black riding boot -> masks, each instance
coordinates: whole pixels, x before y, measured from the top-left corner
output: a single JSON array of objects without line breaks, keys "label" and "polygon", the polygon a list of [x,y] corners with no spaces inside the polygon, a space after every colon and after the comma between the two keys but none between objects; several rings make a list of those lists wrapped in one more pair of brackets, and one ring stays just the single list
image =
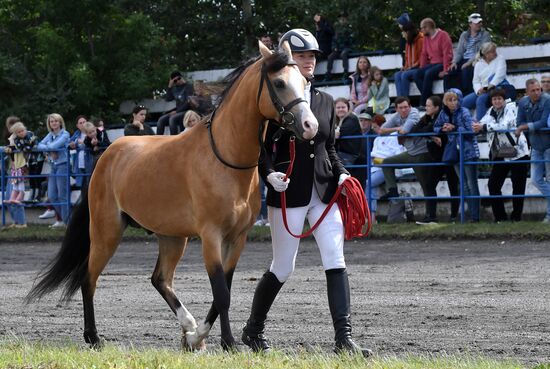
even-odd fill
[{"label": "black riding boot", "polygon": [[332,269],[326,271],[328,299],[330,311],[332,316],[335,333],[335,351],[338,353],[344,352],[353,353],[360,353],[365,357],[371,356],[372,352],[368,349],[359,347],[352,339],[351,334],[352,329],[350,319],[350,292],[347,272],[345,268],[340,269]]},{"label": "black riding boot", "polygon": [[251,348],[255,352],[266,351],[270,348],[264,334],[265,320],[272,304],[278,293],[283,285],[272,272],[267,271],[262,277],[257,286],[255,292],[253,299],[251,313],[243,330],[242,339],[243,343]]}]

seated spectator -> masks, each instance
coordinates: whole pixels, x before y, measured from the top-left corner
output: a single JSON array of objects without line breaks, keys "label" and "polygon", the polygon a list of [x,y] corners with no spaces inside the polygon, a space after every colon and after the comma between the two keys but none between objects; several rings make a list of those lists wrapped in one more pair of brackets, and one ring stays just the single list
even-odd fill
[{"label": "seated spectator", "polygon": [[518,138],[524,130],[529,132],[529,142],[531,145],[531,173],[530,177],[532,182],[547,200],[547,210],[543,223],[550,224],[550,132],[541,130],[549,127],[548,121],[550,118],[550,95],[542,93],[540,83],[535,79],[530,79],[526,81],[526,96],[520,99],[518,105],[518,112],[516,121],[517,127],[515,134]]},{"label": "seated spectator", "polygon": [[360,114],[367,106],[367,98],[368,92],[371,82],[371,76],[370,71],[371,65],[369,59],[365,56],[360,56],[357,61],[356,67],[356,71],[350,75],[351,82],[350,95],[351,96],[350,100],[354,114]]},{"label": "seated spectator", "polygon": [[178,129],[183,130],[181,124],[185,111],[189,109],[189,97],[194,94],[193,85],[187,82],[179,71],[175,71],[171,73],[165,100],[168,101],[176,100],[176,108],[173,110],[168,112],[160,117],[157,123],[157,135],[164,135],[165,127],[169,124],[171,136],[179,133]]},{"label": "seated spectator", "polygon": [[474,68],[473,87],[475,92],[468,95],[464,98],[463,105],[466,108],[471,109],[475,108],[476,112],[476,121],[480,121],[486,113],[490,103],[489,96],[489,91],[497,87],[505,89],[507,98],[515,99],[516,94],[514,86],[509,83],[506,79],[506,60],[502,56],[497,54],[497,45],[491,42],[482,45],[477,57]]},{"label": "seated spectator", "polygon": [[75,178],[75,184],[77,188],[82,188],[86,183],[89,177],[85,175],[91,172],[93,160],[91,153],[86,148],[84,141],[86,134],[84,126],[87,120],[85,116],[81,115],[77,117],[76,129],[77,129],[70,139],[69,144],[71,150],[71,172]]},{"label": "seated spectator", "polygon": [[205,116],[211,113],[215,109],[212,103],[212,99],[208,91],[204,81],[194,81],[194,88],[195,94],[189,98],[189,104],[188,108],[197,112],[201,116]]},{"label": "seated spectator", "polygon": [[[375,122],[373,118],[370,114],[363,112],[358,117],[360,127],[362,135],[369,135],[369,137],[361,140],[361,144],[358,157],[355,161],[355,165],[367,165],[367,150],[372,151],[374,141],[379,130],[379,124]],[[348,172],[350,169],[354,170],[353,176],[358,179],[364,191],[366,188],[366,183],[368,175],[368,168],[364,168],[348,168]],[[382,121],[386,121],[385,120],[383,115],[377,115],[377,117],[381,117]]]},{"label": "seated spectator", "polygon": [[319,13],[316,13],[313,18],[315,23],[315,37],[317,40],[321,53],[318,55],[317,60],[322,60],[327,58],[332,52],[332,42],[334,35],[334,30],[330,23],[326,20],[324,16]]},{"label": "seated spectator", "polygon": [[68,207],[69,195],[67,191],[67,178],[69,162],[67,152],[67,148],[69,144],[70,136],[66,130],[64,121],[61,115],[52,112],[47,119],[47,127],[49,132],[45,137],[37,146],[38,150],[45,151],[50,163],[50,175],[48,178],[48,185],[47,189],[49,202],[51,202],[57,214],[61,215],[61,221],[57,221],[50,227],[57,228],[66,226],[69,216]]},{"label": "seated spectator", "polygon": [[[397,97],[395,103],[397,112],[390,117],[388,121],[383,124],[380,130],[380,134],[385,135],[396,132],[400,134],[408,134],[419,121],[420,117],[417,109],[411,107],[409,99],[405,97]],[[406,151],[399,154],[385,158],[382,164],[404,164],[400,167],[412,167],[406,164],[427,163],[431,162],[431,158],[426,144],[429,138],[420,136],[404,137],[402,139]],[[380,199],[387,199],[399,196],[396,179],[395,169],[399,167],[384,167],[383,170],[387,193]],[[427,190],[427,185],[429,178],[431,168],[426,166],[418,166],[412,165],[413,169],[425,195]]]},{"label": "seated spectator", "polygon": [[201,116],[196,112],[192,110],[188,110],[185,114],[183,120],[183,125],[185,129],[186,130],[191,128],[201,121]]},{"label": "seated spectator", "polygon": [[349,60],[349,54],[352,50],[353,40],[353,30],[351,25],[348,21],[347,13],[341,13],[339,16],[338,21],[334,26],[335,34],[332,41],[332,52],[329,54],[327,62],[327,70],[325,80],[330,80],[332,71],[334,60],[338,58],[342,59],[343,69],[342,80],[346,80],[348,78]]},{"label": "seated spectator", "polygon": [[459,88],[465,96],[473,92],[472,85],[475,58],[481,47],[485,43],[491,41],[491,37],[488,31],[482,27],[482,19],[479,13],[473,13],[468,18],[469,29],[463,32],[460,36],[457,48],[454,54],[453,61],[449,69],[449,74],[444,77],[444,90],[446,91],[452,88]]},{"label": "seated spectator", "polygon": [[[451,196],[460,196],[459,180],[452,166],[446,165],[444,166],[435,166],[427,167],[430,169],[429,178],[427,182],[425,196],[430,197],[437,197],[436,187],[445,174],[448,186]],[[437,96],[432,96],[426,100],[426,114],[422,117],[417,125],[412,128],[411,133],[429,133],[434,132],[434,124],[441,110],[442,104],[441,98]],[[431,157],[431,162],[438,163],[442,162],[443,148],[447,139],[445,134],[440,136],[431,136],[429,141],[427,141],[427,147]],[[425,217],[416,223],[420,225],[437,223],[437,199],[427,199],[425,203]],[[451,202],[451,213],[450,218],[451,222],[456,221],[459,208],[459,200],[454,198]]]},{"label": "seated spectator", "polygon": [[367,100],[367,111],[372,114],[384,114],[389,107],[390,103],[389,92],[389,83],[387,79],[383,76],[383,72],[377,67],[375,66],[371,68],[370,73],[372,77],[372,81],[368,91]]},{"label": "seated spectator", "polygon": [[125,125],[124,132],[124,136],[130,136],[155,135],[153,130],[145,121],[147,113],[147,109],[143,106],[139,105],[133,108],[132,115],[132,122]]},{"label": "seated spectator", "polygon": [[[438,133],[443,132],[448,134],[455,132],[466,133],[462,135],[462,157],[465,162],[477,161],[479,158],[479,149],[476,137],[472,134],[468,133],[473,133],[472,122],[472,118],[469,110],[461,106],[462,94],[460,90],[456,89],[452,89],[444,94],[443,101],[444,106],[434,125],[434,132]],[[478,169],[476,164],[464,164],[463,182],[464,196],[479,196],[478,177]],[[480,198],[466,198],[470,215],[471,222],[479,222],[480,218]],[[455,134],[450,134],[445,149],[457,150],[460,146],[459,136]],[[460,164],[457,160],[454,164],[455,171],[460,177]]]},{"label": "seated spectator", "polygon": [[430,18],[424,18],[421,23],[421,30],[424,35],[424,42],[420,62],[420,68],[415,72],[414,79],[416,84],[421,93],[420,106],[424,108],[427,98],[432,95],[433,82],[438,78],[443,78],[447,73],[452,62],[453,54],[452,42],[448,33],[441,29],[437,28],[435,22]]},{"label": "seated spectator", "polygon": [[548,94],[550,94],[550,74],[544,74],[541,78],[541,82],[542,92]]},{"label": "seated spectator", "polygon": [[399,49],[403,64],[404,66],[405,60],[406,39],[403,35],[404,27],[408,25],[408,24],[412,22],[408,13],[404,12],[397,18],[396,19],[399,29],[401,33],[402,38],[401,36],[399,43]]},{"label": "seated spectator", "polygon": [[85,145],[91,153],[94,158],[95,163],[99,157],[110,144],[111,143],[107,135],[106,131],[100,130],[94,124],[90,122],[84,123],[84,128],[86,133],[86,137],[84,141]]},{"label": "seated spectator", "polygon": [[420,64],[420,59],[423,47],[424,40],[424,36],[413,23],[410,22],[403,26],[403,36],[406,41],[405,43],[404,64],[400,71],[394,75],[397,96],[409,96],[410,84]]},{"label": "seated spectator", "polygon": [[[506,104],[506,94],[504,90],[497,88],[490,91],[490,97],[492,105],[480,122],[473,124],[473,129],[475,133],[483,132],[487,132],[487,139],[489,147],[493,147],[496,139],[503,142],[509,142],[511,146],[515,146],[517,151],[516,156],[503,158],[493,156],[493,150],[490,151],[490,160],[495,161],[504,162],[501,164],[493,164],[488,183],[489,194],[492,196],[502,196],[501,189],[510,171],[513,191],[513,195],[524,195],[526,186],[527,175],[529,170],[529,163],[514,163],[515,160],[529,160],[530,150],[525,136],[522,132],[517,141],[511,132],[501,132],[497,133],[494,131],[511,130],[516,130],[516,107],[514,102]],[[495,223],[508,220],[504,204],[504,198],[490,198]],[[521,221],[524,201],[523,197],[512,198],[513,208],[510,220],[515,221]]]}]

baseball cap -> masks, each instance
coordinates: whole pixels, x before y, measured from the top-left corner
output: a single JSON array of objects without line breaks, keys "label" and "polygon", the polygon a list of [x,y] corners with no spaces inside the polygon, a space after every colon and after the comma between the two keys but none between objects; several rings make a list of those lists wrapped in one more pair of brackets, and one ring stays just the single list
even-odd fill
[{"label": "baseball cap", "polygon": [[469,15],[468,20],[469,23],[472,23],[476,24],[482,21],[483,20],[480,14],[478,13],[473,13]]},{"label": "baseball cap", "polygon": [[362,113],[358,115],[358,118],[361,119],[371,120],[373,119],[371,115],[367,113]]},{"label": "baseball cap", "polygon": [[406,24],[410,23],[410,17],[408,13],[406,12],[404,12],[396,19],[397,23],[401,25],[401,26],[405,26]]}]

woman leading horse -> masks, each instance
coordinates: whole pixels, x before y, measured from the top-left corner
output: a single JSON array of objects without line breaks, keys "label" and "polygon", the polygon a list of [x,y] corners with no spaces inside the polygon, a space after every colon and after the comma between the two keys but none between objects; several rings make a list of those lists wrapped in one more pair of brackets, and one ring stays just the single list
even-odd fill
[{"label": "woman leading horse", "polygon": [[[224,349],[233,349],[236,344],[229,325],[230,290],[233,273],[245,243],[247,233],[259,211],[258,175],[256,168],[261,147],[260,137],[265,136],[264,121],[271,118],[304,140],[312,139],[317,133],[318,122],[304,99],[305,79],[293,62],[290,47],[286,44],[275,54],[259,43],[261,58],[237,69],[228,76],[229,87],[222,93],[220,106],[208,120],[177,136],[121,137],[108,148],[98,162],[91,179],[88,191],[74,210],[60,251],[43,274],[40,282],[29,292],[28,301],[42,296],[61,286],[64,290],[63,299],[68,300],[80,287],[83,297],[85,341],[94,346],[101,346],[101,341],[96,330],[93,300],[99,276],[116,250],[127,225],[138,225],[157,235],[159,245],[159,255],[151,281],[179,320],[183,330],[182,343],[187,348],[201,347],[219,313],[221,324],[221,344]],[[213,305],[200,327],[173,291],[174,270],[185,251],[188,236],[197,236],[201,238],[203,255],[213,294]]]}]

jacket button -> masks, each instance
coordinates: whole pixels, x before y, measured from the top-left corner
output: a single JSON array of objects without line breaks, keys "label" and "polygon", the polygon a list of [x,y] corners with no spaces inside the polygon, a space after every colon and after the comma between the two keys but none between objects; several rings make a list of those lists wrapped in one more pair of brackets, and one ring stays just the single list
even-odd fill
[{"label": "jacket button", "polygon": [[312,153],[311,155],[310,153],[310,158],[314,158],[315,155]]},{"label": "jacket button", "polygon": [[314,140],[311,140],[310,143],[310,145],[314,145]]}]

